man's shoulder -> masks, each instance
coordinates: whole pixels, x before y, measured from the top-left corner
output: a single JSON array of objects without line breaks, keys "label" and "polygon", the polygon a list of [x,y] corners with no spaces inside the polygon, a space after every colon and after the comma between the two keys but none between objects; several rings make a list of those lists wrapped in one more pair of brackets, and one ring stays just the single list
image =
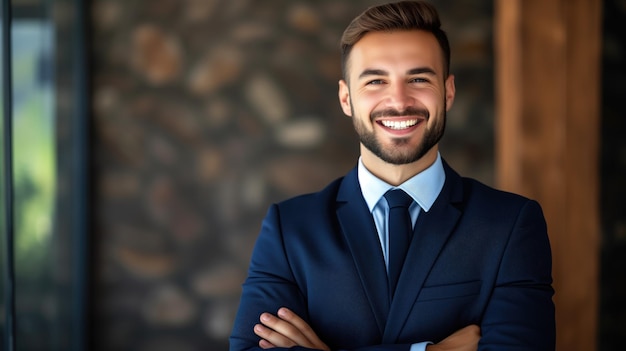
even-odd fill
[{"label": "man's shoulder", "polygon": [[337,195],[345,178],[345,176],[333,181],[319,191],[298,195],[278,202],[271,206],[270,210],[278,216],[283,225],[311,226],[315,226],[333,217],[337,208]]},{"label": "man's shoulder", "polygon": [[446,182],[452,193],[455,194],[463,193],[462,198],[466,201],[476,200],[494,203],[495,204],[523,204],[533,200],[519,194],[497,188],[491,185],[488,185],[472,177],[462,176],[448,164],[444,161],[444,167],[446,174]]},{"label": "man's shoulder", "polygon": [[527,208],[529,210],[539,218],[543,216],[541,205],[535,200],[525,196],[512,192],[499,189],[485,184],[475,179],[464,177],[462,179],[463,184],[465,209],[467,215],[473,214],[478,216],[490,218],[495,221],[506,221],[514,219]]},{"label": "man's shoulder", "polygon": [[486,184],[476,179],[468,177],[461,177],[466,194],[473,196],[479,196],[489,200],[496,201],[496,200],[500,201],[518,203],[523,203],[534,200],[520,194],[496,188],[496,187]]}]

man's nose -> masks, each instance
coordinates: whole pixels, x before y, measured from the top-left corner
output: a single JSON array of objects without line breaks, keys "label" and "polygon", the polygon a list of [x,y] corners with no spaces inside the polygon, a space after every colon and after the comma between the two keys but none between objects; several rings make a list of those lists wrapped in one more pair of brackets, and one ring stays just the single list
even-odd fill
[{"label": "man's nose", "polygon": [[413,106],[415,103],[414,97],[410,94],[409,87],[406,83],[401,82],[392,84],[389,89],[388,102],[389,107],[392,107],[400,111],[404,110],[406,107]]}]

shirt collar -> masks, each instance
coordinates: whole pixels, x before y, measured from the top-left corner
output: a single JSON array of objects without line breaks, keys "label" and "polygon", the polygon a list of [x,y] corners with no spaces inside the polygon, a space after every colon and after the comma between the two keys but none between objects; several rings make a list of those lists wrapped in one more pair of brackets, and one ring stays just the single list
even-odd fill
[{"label": "shirt collar", "polygon": [[359,158],[358,167],[358,177],[362,193],[370,211],[371,212],[384,194],[391,188],[400,188],[410,195],[413,199],[425,212],[429,211],[442,189],[445,182],[445,173],[442,161],[438,152],[435,162],[429,167],[401,184],[397,187],[392,186],[373,175],[364,165],[361,158]]}]

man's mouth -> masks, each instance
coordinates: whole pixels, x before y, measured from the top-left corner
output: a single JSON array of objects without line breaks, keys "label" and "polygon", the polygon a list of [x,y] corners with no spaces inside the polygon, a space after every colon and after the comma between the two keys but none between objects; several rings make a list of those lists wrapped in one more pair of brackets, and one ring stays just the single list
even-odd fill
[{"label": "man's mouth", "polygon": [[418,119],[411,119],[409,120],[403,120],[399,121],[395,120],[384,120],[380,121],[381,124],[386,127],[395,130],[403,130],[412,127],[418,123]]}]

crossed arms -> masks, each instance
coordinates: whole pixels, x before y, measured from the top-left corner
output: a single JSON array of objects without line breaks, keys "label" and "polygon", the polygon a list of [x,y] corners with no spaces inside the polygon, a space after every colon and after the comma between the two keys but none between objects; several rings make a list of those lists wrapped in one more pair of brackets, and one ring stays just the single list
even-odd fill
[{"label": "crossed arms", "polygon": [[[318,337],[310,326],[303,320],[289,309],[285,308],[280,308],[275,316],[269,313],[263,313],[260,317],[260,323],[254,326],[254,333],[260,337],[259,346],[264,349],[279,347],[287,348],[297,346],[318,350],[330,351],[330,348]],[[455,332],[437,344],[427,346],[427,351],[473,351],[477,350],[477,345],[480,338],[480,328],[475,325],[470,325]]]},{"label": "crossed arms", "polygon": [[[449,239],[432,268],[417,300],[392,308],[388,318],[377,306],[375,281],[371,284],[355,271],[355,263],[340,238],[325,235],[336,229],[333,222],[320,220],[313,214],[315,226],[292,226],[299,215],[275,206],[270,209],[256,244],[231,340],[231,351],[292,347],[296,350],[315,349],[347,349],[365,351],[409,350],[413,342],[432,341],[439,343],[428,346],[428,350],[469,350],[494,346],[502,350],[554,350],[554,306],[551,299],[550,255],[543,215],[537,203],[528,201],[517,208],[517,215],[507,222],[481,218],[463,224],[464,230]],[[373,265],[368,265],[364,274],[377,274]],[[397,333],[388,335],[385,323]],[[414,312],[397,319],[404,314],[400,308]],[[288,224],[280,218],[290,218]],[[489,215],[501,217],[500,212]]]}]

